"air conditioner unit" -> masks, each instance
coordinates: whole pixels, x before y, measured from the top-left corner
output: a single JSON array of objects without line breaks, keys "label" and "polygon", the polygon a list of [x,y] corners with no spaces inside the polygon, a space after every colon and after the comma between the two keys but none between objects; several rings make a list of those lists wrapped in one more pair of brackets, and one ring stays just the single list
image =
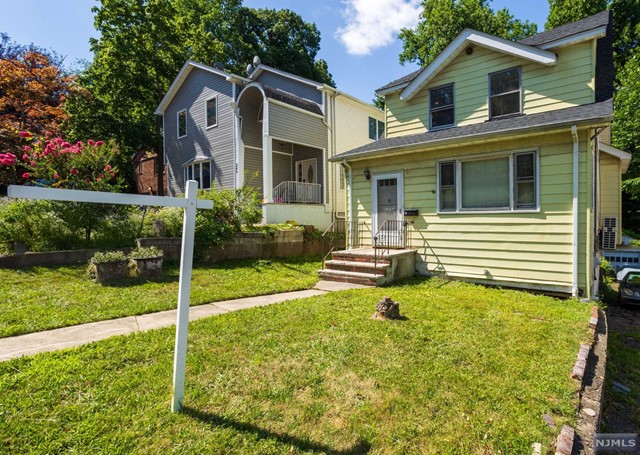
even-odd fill
[{"label": "air conditioner unit", "polygon": [[617,217],[605,217],[602,235],[602,249],[615,249],[617,244],[617,227],[618,221]]}]

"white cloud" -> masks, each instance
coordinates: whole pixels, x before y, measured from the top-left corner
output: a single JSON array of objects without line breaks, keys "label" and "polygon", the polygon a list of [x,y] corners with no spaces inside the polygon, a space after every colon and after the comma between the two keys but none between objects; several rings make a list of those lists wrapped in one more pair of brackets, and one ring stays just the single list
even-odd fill
[{"label": "white cloud", "polygon": [[336,35],[345,46],[349,54],[360,55],[370,54],[372,50],[389,44],[394,40],[397,33],[403,28],[412,28],[417,25],[422,8],[419,0],[343,0],[343,14],[347,22],[345,27],[338,28]]}]

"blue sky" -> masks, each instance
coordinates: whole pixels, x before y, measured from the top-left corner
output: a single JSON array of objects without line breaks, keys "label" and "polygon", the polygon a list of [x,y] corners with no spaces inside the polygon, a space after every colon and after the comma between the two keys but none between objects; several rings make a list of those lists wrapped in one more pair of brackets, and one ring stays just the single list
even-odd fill
[{"label": "blue sky", "polygon": [[[320,57],[326,60],[339,89],[365,101],[371,101],[375,89],[416,69],[415,65],[400,66],[398,59],[402,46],[395,34],[401,26],[410,26],[418,20],[420,0],[330,0],[324,1],[294,0],[244,0],[245,6],[260,8],[288,8],[300,14],[306,22],[315,22],[322,34]],[[78,67],[78,60],[92,60],[88,39],[98,35],[93,27],[93,15],[90,8],[98,3],[90,0],[0,0],[0,32],[8,33],[13,40],[26,44],[32,42],[39,46],[52,49],[66,57],[65,64],[70,67]],[[506,6],[517,18],[529,20],[538,24],[539,30],[543,30],[548,12],[547,0],[494,0],[491,7],[498,9]]]}]

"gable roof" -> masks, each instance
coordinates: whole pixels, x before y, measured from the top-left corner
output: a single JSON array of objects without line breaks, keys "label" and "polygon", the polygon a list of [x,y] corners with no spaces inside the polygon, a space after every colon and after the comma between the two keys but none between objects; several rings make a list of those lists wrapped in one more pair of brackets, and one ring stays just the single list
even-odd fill
[{"label": "gable roof", "polygon": [[[507,40],[470,29],[466,29],[452,41],[439,56],[427,66],[404,77],[391,82],[376,90],[377,95],[384,95],[402,90],[401,99],[409,99],[418,91],[410,90],[422,87],[436,75],[427,72],[429,71],[437,74],[442,67],[451,61],[466,45],[465,40],[470,38],[472,43],[475,38],[480,38],[479,45],[525,58],[517,53],[526,50],[534,52],[545,52],[549,49],[605,36],[607,26],[611,20],[611,12],[607,10],[576,22],[557,27],[551,30],[540,33],[516,42]],[[478,36],[471,36],[470,33],[476,33]],[[541,55],[549,56],[550,52]]]},{"label": "gable roof", "polygon": [[599,148],[601,151],[619,159],[621,162],[621,172],[626,173],[629,167],[632,156],[632,154],[628,152],[618,149],[610,145],[606,144],[600,143]]},{"label": "gable roof", "polygon": [[315,103],[282,90],[261,84],[260,84],[268,98],[293,106],[318,115],[323,115],[321,108]]},{"label": "gable roof", "polygon": [[[580,39],[581,35],[584,36],[591,35],[595,32],[603,36],[606,32],[606,27],[611,19],[611,10],[606,10],[578,21],[560,26],[547,31],[536,34],[521,40],[520,43],[532,46],[537,46],[543,49],[547,49],[559,46],[566,42],[575,42]],[[589,36],[588,40],[595,37]]]},{"label": "gable roof", "polygon": [[274,68],[264,64],[260,63],[251,73],[248,78],[255,81],[262,72],[266,71],[271,72],[290,79],[295,80],[304,84],[309,85],[319,90],[325,89],[325,84],[315,81],[284,71]]},{"label": "gable roof", "polygon": [[182,85],[191,71],[195,68],[217,75],[224,78],[231,83],[236,82],[236,83],[249,82],[249,80],[238,75],[214,68],[191,60],[187,60],[174,80],[169,89],[154,112],[157,115],[163,115],[166,109],[179,89]]},{"label": "gable roof", "polygon": [[555,65],[557,60],[556,54],[530,46],[501,38],[471,29],[465,29],[428,65],[401,91],[400,98],[407,101],[411,99],[456,57],[460,52],[471,44],[475,44],[479,46],[532,61],[547,66]]},{"label": "gable roof", "polygon": [[603,102],[528,115],[495,120],[470,125],[390,138],[385,138],[329,158],[329,161],[356,160],[420,149],[434,145],[482,139],[503,134],[523,132],[534,130],[544,130],[552,128],[568,127],[572,125],[589,125],[600,122],[609,122],[613,116],[613,104],[611,99]]}]

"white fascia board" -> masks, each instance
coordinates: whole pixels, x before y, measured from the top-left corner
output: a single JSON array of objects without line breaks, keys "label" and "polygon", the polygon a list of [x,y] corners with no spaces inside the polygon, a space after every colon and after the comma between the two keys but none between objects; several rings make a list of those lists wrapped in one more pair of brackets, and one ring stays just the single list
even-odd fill
[{"label": "white fascia board", "polygon": [[249,80],[238,75],[217,69],[191,60],[187,60],[176,77],[154,113],[157,115],[162,115],[192,69],[197,68],[224,78],[229,82],[250,82]]},{"label": "white fascia board", "polygon": [[556,64],[557,60],[557,56],[551,52],[501,38],[471,29],[465,29],[437,56],[401,93],[400,97],[403,101],[407,101],[411,99],[431,80],[467,46],[473,44],[507,54],[548,66],[552,66]]},{"label": "white fascia board", "polygon": [[545,50],[567,46],[594,39],[598,39],[606,36],[606,26],[602,26],[597,28],[573,35],[564,38],[539,45],[537,48]]},{"label": "white fascia board", "polygon": [[631,153],[618,149],[612,146],[606,144],[600,143],[599,148],[601,151],[619,159],[621,162],[621,169],[622,173],[627,172],[632,157]]},{"label": "white fascia board", "polygon": [[375,91],[376,95],[381,96],[385,96],[402,90],[409,85],[409,82],[405,82],[382,90],[377,90]]},{"label": "white fascia board", "polygon": [[268,71],[279,75],[311,86],[321,91],[325,88],[324,85],[312,80],[308,79],[268,66],[269,65],[260,64],[249,76],[250,80],[254,80],[264,71]]}]

